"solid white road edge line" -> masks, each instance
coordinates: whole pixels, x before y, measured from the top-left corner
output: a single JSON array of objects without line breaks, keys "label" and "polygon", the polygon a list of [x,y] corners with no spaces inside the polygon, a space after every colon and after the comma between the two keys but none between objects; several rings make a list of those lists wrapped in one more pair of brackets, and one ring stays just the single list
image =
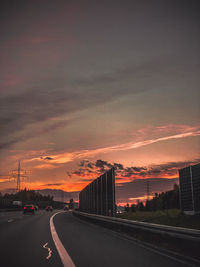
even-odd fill
[{"label": "solid white road edge line", "polygon": [[64,212],[62,211],[55,213],[50,219],[50,228],[52,236],[54,242],[59,255],[64,266],[65,267],[76,267],[69,255],[65,249],[58,236],[53,222],[53,218],[58,214]]}]

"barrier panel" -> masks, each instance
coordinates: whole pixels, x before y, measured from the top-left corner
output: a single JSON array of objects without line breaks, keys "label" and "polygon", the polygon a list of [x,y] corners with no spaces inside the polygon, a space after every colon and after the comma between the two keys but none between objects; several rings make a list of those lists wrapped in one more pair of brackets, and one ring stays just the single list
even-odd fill
[{"label": "barrier panel", "polygon": [[115,202],[115,177],[114,168],[111,168],[111,169],[99,177],[89,184],[80,192],[79,197],[79,209],[80,211],[89,213],[94,214],[109,216],[115,216],[115,211],[116,207]]}]

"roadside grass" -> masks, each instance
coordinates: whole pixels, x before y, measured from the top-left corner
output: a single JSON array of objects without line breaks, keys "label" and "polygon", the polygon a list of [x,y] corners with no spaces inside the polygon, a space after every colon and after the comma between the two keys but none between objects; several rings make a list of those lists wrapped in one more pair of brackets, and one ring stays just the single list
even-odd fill
[{"label": "roadside grass", "polygon": [[180,210],[176,209],[170,209],[168,210],[148,211],[147,211],[125,212],[125,213],[117,215],[117,217],[124,219],[134,220],[139,221],[152,223],[180,227],[195,229],[199,229],[200,231],[200,215],[192,215],[194,216],[185,215],[181,214]]}]

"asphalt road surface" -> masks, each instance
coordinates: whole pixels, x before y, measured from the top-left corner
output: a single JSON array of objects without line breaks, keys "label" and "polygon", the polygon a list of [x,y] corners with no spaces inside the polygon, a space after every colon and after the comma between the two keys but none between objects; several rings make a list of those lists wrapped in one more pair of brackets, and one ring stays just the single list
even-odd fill
[{"label": "asphalt road surface", "polygon": [[[151,250],[128,240],[114,233],[108,229],[86,222],[72,215],[71,212],[62,212],[55,215],[52,221],[63,248],[69,256],[76,267],[116,267],[120,266],[127,267],[134,267],[155,266],[163,267],[168,266],[172,267],[187,266],[182,262]],[[39,210],[33,215],[25,215],[20,212],[0,212],[0,266],[5,267],[43,267],[48,266],[63,267],[63,264],[52,237],[50,225],[50,217],[59,211],[51,212],[47,212],[43,210]],[[65,267],[70,266],[64,261]]]}]

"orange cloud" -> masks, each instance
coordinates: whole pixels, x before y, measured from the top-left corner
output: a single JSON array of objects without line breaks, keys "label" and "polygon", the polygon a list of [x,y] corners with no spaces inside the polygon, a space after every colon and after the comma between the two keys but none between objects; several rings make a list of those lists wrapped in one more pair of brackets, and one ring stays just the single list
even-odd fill
[{"label": "orange cloud", "polygon": [[[77,151],[70,153],[69,152],[52,155],[48,155],[49,158],[51,158],[51,162],[61,164],[71,162],[77,159],[86,158],[92,157],[98,155],[96,154],[107,153],[117,151],[122,151],[140,148],[141,147],[153,144],[159,142],[175,139],[182,139],[182,138],[198,136],[200,135],[200,131],[199,128],[195,127],[190,127],[188,128],[192,131],[186,132],[186,128],[184,128],[183,132],[174,135],[170,135],[163,137],[151,139],[146,140],[137,142],[133,141],[123,144],[101,148],[91,150],[87,150]],[[34,158],[29,161],[40,161],[44,159],[39,157],[40,158]]]},{"label": "orange cloud", "polygon": [[42,164],[35,166],[35,168],[42,169],[54,169],[60,167],[58,165],[46,164]]},{"label": "orange cloud", "polygon": [[9,177],[6,176],[2,178],[0,176],[0,183],[9,182],[10,182],[17,180],[13,177],[7,176]]},{"label": "orange cloud", "polygon": [[22,182],[22,189],[26,187],[26,188],[30,190],[34,190],[47,189],[45,188],[52,189],[58,189],[63,190],[69,192],[79,191],[83,189],[90,181],[83,181],[85,182],[79,181],[75,181],[77,182],[71,182],[69,183],[63,182],[55,184],[55,183],[50,184],[45,184],[38,182],[32,183],[26,182],[25,186]]}]

